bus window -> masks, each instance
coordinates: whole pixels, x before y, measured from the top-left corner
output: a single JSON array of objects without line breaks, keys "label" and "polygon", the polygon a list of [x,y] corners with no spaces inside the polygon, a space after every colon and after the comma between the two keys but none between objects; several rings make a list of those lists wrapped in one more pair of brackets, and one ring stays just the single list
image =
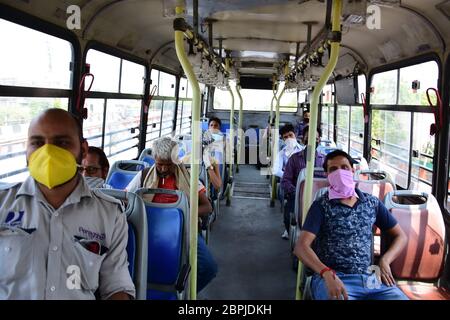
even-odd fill
[{"label": "bus window", "polygon": [[353,156],[359,155],[363,155],[364,135],[364,121],[363,108],[360,106],[351,106],[351,116],[350,139],[350,154]]},{"label": "bus window", "polygon": [[330,129],[329,126],[329,107],[328,105],[324,105],[322,106],[321,119],[321,124],[322,134],[322,138],[328,140],[330,139],[329,134]]},{"label": "bus window", "polygon": [[155,94],[155,96],[159,96],[159,71],[155,69],[152,69],[151,72],[151,87],[152,89],[155,85],[157,88]]},{"label": "bus window", "polygon": [[188,82],[186,78],[181,78],[180,80],[179,97],[180,98],[186,98],[187,96],[188,86]]},{"label": "bus window", "polygon": [[138,151],[138,139],[140,119],[141,100],[114,100],[108,100],[107,109],[107,113],[105,125],[105,141],[104,150],[108,158],[111,163],[117,160],[127,160],[136,158]]},{"label": "bus window", "polygon": [[71,89],[71,76],[70,65],[72,61],[72,46],[69,42],[29,28],[1,19],[0,20],[0,43],[5,44],[0,51],[0,85],[11,86],[38,87],[42,88],[67,89]]},{"label": "bus window", "polygon": [[26,166],[26,158],[25,154],[26,150],[28,129],[30,123],[33,118],[43,111],[50,108],[55,108],[68,109],[68,98],[50,98],[2,97],[0,101],[0,180],[3,182],[18,182],[22,181],[29,175]]},{"label": "bus window", "polygon": [[361,94],[364,94],[364,98],[366,94],[366,77],[363,73],[362,75],[359,75],[357,79],[358,83],[358,95],[357,100],[359,104],[363,104],[364,102],[362,98]]},{"label": "bus window", "polygon": [[[95,77],[95,79],[91,91],[108,92],[112,92],[119,93],[120,63],[120,58],[95,50],[91,49],[88,52],[86,59],[86,63],[90,65],[90,71]],[[90,83],[88,80],[86,83],[86,88]]]},{"label": "bus window", "polygon": [[175,95],[175,89],[176,77],[170,74],[163,72],[160,71],[159,80],[159,96],[172,97],[176,96]]},{"label": "bus window", "polygon": [[125,60],[123,60],[122,65],[121,84],[121,88],[120,92],[130,94],[143,94],[144,90],[145,68],[144,66]]},{"label": "bus window", "polygon": [[280,103],[280,111],[283,112],[297,112],[298,105],[297,100],[297,92],[295,91],[293,92],[285,92],[282,97]]},{"label": "bus window", "polygon": [[349,140],[350,120],[350,106],[340,105],[338,106],[337,121],[337,145],[343,150],[347,152],[349,152]]},{"label": "bus window", "polygon": [[104,117],[105,99],[86,99],[85,106],[88,110],[88,117],[83,123],[83,133],[86,138],[88,142],[89,146],[95,146],[100,148],[102,147],[103,139],[102,134]]},{"label": "bus window", "polygon": [[71,81],[72,73],[69,66],[73,60],[72,51],[72,46],[68,41],[4,20],[0,18],[0,40],[3,45],[0,51],[0,84],[6,88],[23,87],[40,88],[32,93],[35,97],[24,96],[18,97],[0,97],[0,181],[5,182],[19,182],[24,180],[28,175],[25,155],[28,129],[31,119],[43,111],[50,108],[59,108],[67,110],[69,101],[70,92],[57,93],[58,96],[52,96],[54,93],[48,89],[71,89]]},{"label": "bus window", "polygon": [[429,133],[431,124],[434,123],[434,115],[432,114],[414,113],[414,124],[412,158],[412,163],[411,184],[409,189],[422,191],[431,192],[432,188],[433,162],[435,137],[429,135]]},{"label": "bus window", "polygon": [[180,129],[180,134],[187,134],[191,132],[191,115],[192,101],[188,100],[184,101],[183,100],[183,104],[182,119]]},{"label": "bus window", "polygon": [[371,104],[388,105],[395,105],[397,102],[397,78],[398,70],[394,70],[390,71],[376,74],[373,77],[371,88],[372,91],[371,96]]},{"label": "bus window", "polygon": [[405,112],[386,111],[374,110],[372,114],[372,159],[370,166],[374,169],[379,169],[389,172],[393,178],[395,183],[404,189],[408,189],[408,178],[410,145],[411,113]]},{"label": "bus window", "polygon": [[175,101],[169,100],[168,101],[164,101],[163,108],[163,114],[161,122],[161,136],[166,136],[171,135],[171,134],[173,130],[173,125],[175,114]]},{"label": "bus window", "polygon": [[163,100],[153,99],[150,106],[148,114],[147,126],[146,141],[146,148],[152,147],[152,142],[160,136],[161,113],[163,102]]},{"label": "bus window", "polygon": [[[438,74],[439,72],[437,63],[433,60],[428,62],[411,66],[400,69],[400,77],[399,100],[399,105],[416,105],[429,106],[429,104],[426,95],[427,88],[437,88],[438,82]],[[420,82],[420,88],[416,90],[412,90],[412,84],[415,80]]]}]

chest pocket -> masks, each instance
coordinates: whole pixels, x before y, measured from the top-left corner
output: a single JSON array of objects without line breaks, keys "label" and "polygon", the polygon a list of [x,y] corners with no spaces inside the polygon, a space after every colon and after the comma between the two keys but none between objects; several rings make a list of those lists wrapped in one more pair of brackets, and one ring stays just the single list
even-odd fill
[{"label": "chest pocket", "polygon": [[34,242],[35,232],[29,233],[18,228],[0,227],[0,286],[8,286],[13,285],[16,281],[28,278],[32,275],[34,264]]},{"label": "chest pocket", "polygon": [[100,255],[91,252],[85,248],[78,242],[74,241],[74,265],[78,266],[80,270],[80,283],[82,288],[86,290],[90,290],[94,291],[98,288],[99,284],[99,274],[101,266],[106,254]]}]

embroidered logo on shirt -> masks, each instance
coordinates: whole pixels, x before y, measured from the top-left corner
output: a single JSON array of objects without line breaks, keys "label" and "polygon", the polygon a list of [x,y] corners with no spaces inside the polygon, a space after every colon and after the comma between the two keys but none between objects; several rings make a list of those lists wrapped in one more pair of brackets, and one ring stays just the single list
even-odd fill
[{"label": "embroidered logo on shirt", "polygon": [[96,239],[100,241],[106,240],[105,239],[105,235],[104,233],[100,234],[86,229],[80,226],[79,228],[79,232],[85,237],[89,239]]},{"label": "embroidered logo on shirt", "polygon": [[6,218],[4,225],[12,227],[18,227],[22,226],[22,222],[24,214],[24,211],[15,212],[11,211],[12,212],[9,212]]}]

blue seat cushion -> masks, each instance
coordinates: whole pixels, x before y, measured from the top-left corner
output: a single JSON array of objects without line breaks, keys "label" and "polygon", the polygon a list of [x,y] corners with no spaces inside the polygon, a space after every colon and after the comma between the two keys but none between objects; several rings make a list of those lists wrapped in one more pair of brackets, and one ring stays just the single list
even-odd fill
[{"label": "blue seat cushion", "polygon": [[[163,208],[153,207],[149,204],[146,204],[147,219],[149,228],[148,231],[148,256],[149,260],[148,267],[148,283],[167,285],[172,285],[176,282],[181,266],[181,259],[183,240],[183,229],[184,219],[182,210],[175,208]],[[189,241],[187,238],[185,241]]]},{"label": "blue seat cushion", "polygon": [[147,163],[151,166],[153,166],[153,165],[155,162],[154,158],[148,155],[146,156],[141,160]]},{"label": "blue seat cushion", "polygon": [[147,290],[147,300],[177,300],[177,298],[176,293],[167,292],[163,292],[155,290]]},{"label": "blue seat cushion", "polygon": [[134,178],[138,171],[134,172],[125,173],[121,172],[113,172],[107,182],[107,183],[115,189],[119,189],[122,190],[126,188],[133,178]]},{"label": "blue seat cushion", "polygon": [[129,267],[129,271],[132,279],[134,279],[135,269],[136,249],[136,238],[134,228],[129,223],[128,228],[128,238],[127,249],[126,247],[128,257]]}]

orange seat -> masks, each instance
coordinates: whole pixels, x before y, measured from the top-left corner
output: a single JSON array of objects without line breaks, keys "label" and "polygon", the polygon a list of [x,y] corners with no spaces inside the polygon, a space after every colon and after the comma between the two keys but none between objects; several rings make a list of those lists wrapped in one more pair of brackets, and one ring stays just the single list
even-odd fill
[{"label": "orange seat", "polygon": [[[436,284],[441,276],[444,268],[445,250],[445,226],[439,205],[434,197],[430,194],[413,191],[398,191],[387,194],[385,204],[395,218],[406,235],[408,243],[391,265],[392,273],[396,279],[408,281],[399,285],[406,295],[412,299],[419,299],[430,300],[450,299],[449,292],[444,289],[437,286]],[[381,252],[384,252],[388,246],[389,240],[387,236],[382,234]],[[404,204],[406,203],[416,203],[414,204]]]}]

